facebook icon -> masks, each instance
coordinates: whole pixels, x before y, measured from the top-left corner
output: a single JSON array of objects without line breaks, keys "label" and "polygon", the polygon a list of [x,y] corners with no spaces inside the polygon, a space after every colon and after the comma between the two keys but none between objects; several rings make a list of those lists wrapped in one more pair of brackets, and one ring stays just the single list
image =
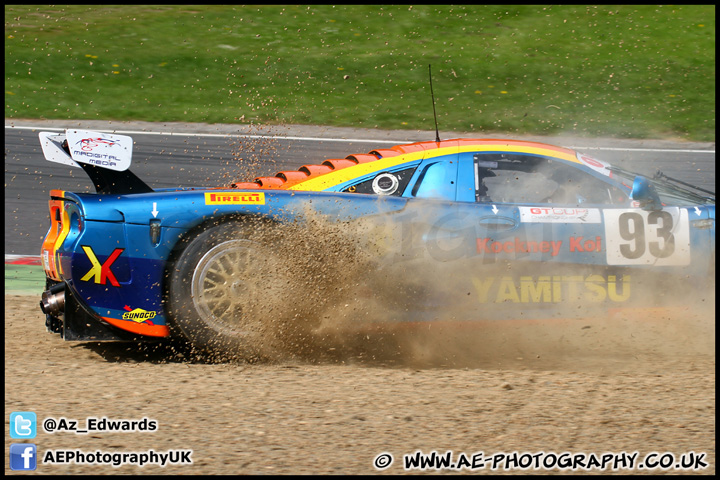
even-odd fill
[{"label": "facebook icon", "polygon": [[11,470],[36,470],[37,462],[37,449],[35,444],[28,444],[25,443],[21,444],[10,444],[10,466]]}]

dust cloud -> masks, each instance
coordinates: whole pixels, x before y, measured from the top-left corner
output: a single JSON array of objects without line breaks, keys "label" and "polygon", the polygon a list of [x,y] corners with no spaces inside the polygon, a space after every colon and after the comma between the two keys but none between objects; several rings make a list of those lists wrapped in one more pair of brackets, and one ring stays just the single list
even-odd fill
[{"label": "dust cloud", "polygon": [[251,237],[267,255],[259,264],[254,279],[263,291],[258,304],[252,307],[253,322],[260,327],[239,349],[218,341],[217,358],[242,361],[367,364],[402,367],[431,368],[437,367],[500,368],[515,365],[531,368],[575,369],[623,369],[640,362],[714,354],[715,293],[712,285],[690,285],[685,292],[678,288],[677,279],[662,275],[594,271],[583,267],[526,262],[493,262],[468,255],[442,262],[418,248],[427,237],[429,219],[416,219],[417,235],[409,241],[402,238],[405,226],[386,217],[339,223],[309,210],[300,222],[289,224],[247,223],[244,228],[252,228]]},{"label": "dust cloud", "polygon": [[[309,209],[294,223],[241,221],[242,237],[258,245],[258,253],[242,281],[253,284],[249,304],[241,309],[247,337],[238,342],[219,338],[211,358],[218,361],[349,363],[420,367],[502,367],[517,365],[533,368],[622,368],[642,362],[715,354],[715,299],[714,276],[707,282],[694,283],[680,275],[603,268],[530,261],[499,262],[480,257],[472,246],[466,248],[455,239],[437,238],[432,246],[426,240],[438,221],[419,206],[413,221],[413,233],[407,236],[407,222],[387,216],[342,223]],[[224,183],[268,174],[275,166],[279,148],[273,139],[249,136],[234,147],[235,165],[230,165]],[[532,202],[555,196],[559,186],[587,195],[598,189],[596,202],[607,201],[608,192],[574,178],[555,178],[538,165],[533,188],[509,190],[533,196]],[[507,178],[488,179],[488,187],[501,197],[508,195]],[[564,201],[574,205],[579,197],[571,195]],[[469,231],[471,245],[477,237]]]}]

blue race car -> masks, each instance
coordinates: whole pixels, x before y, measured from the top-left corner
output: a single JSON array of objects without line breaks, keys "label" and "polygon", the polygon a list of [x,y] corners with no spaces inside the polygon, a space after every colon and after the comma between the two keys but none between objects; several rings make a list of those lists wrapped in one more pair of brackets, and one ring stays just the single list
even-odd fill
[{"label": "blue race car", "polygon": [[[39,133],[46,159],[84,169],[95,185],[97,194],[52,190],[49,204],[51,225],[41,250],[48,285],[41,302],[48,329],[70,340],[119,340],[181,337],[202,351],[228,345],[251,353],[258,341],[327,322],[354,301],[359,308],[342,313],[346,322],[366,325],[381,320],[362,312],[363,303],[383,304],[385,323],[412,324],[441,321],[471,324],[609,315],[616,311],[691,305],[693,293],[714,281],[715,235],[715,194],[666,177],[646,178],[569,149],[539,143],[497,139],[461,139],[413,143],[354,155],[219,188],[152,189],[130,171],[133,140],[127,136],[69,129],[63,134]],[[443,315],[452,304],[453,318]],[[658,300],[659,288],[668,293]]]}]

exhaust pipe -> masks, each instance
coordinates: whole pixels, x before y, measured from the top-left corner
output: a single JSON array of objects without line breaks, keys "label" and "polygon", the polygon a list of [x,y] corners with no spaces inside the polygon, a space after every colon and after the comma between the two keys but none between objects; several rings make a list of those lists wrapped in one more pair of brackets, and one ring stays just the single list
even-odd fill
[{"label": "exhaust pipe", "polygon": [[52,287],[48,290],[42,293],[40,307],[43,313],[55,316],[64,312],[65,300],[65,285],[63,282]]}]

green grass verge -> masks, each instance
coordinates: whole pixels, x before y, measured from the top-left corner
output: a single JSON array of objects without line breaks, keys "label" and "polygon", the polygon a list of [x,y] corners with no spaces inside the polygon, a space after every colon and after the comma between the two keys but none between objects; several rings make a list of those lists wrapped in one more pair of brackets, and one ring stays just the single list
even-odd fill
[{"label": "green grass verge", "polygon": [[42,267],[35,265],[23,265],[5,264],[5,293],[28,294],[36,294],[39,296],[45,289],[45,275]]},{"label": "green grass verge", "polygon": [[5,6],[5,118],[91,119],[229,123],[310,124],[390,129],[434,129],[427,65],[431,64],[440,130],[529,134],[560,134],[715,141],[715,5],[602,5],[598,6],[378,5],[240,6],[223,5],[95,6]]}]

